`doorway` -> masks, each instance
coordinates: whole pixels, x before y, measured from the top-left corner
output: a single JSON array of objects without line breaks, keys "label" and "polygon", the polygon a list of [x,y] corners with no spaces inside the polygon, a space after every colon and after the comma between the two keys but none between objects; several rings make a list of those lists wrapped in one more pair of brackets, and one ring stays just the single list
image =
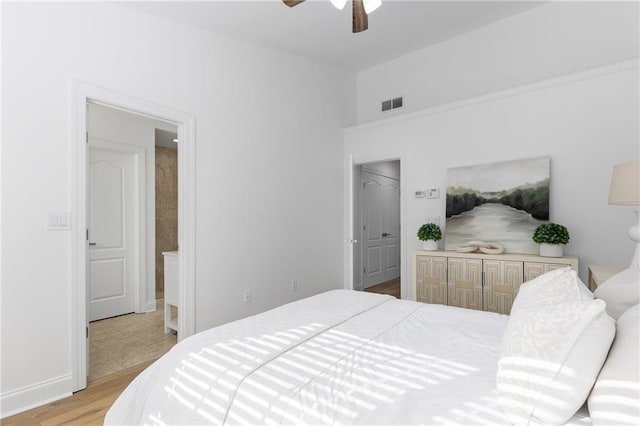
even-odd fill
[{"label": "doorway", "polygon": [[173,124],[107,106],[89,103],[87,107],[87,201],[87,234],[89,242],[87,256],[87,283],[89,330],[88,378],[90,382],[108,375],[160,357],[176,343],[176,329],[166,329],[164,318],[163,252],[177,252],[178,243],[177,144],[177,127]]},{"label": "doorway", "polygon": [[[194,150],[195,120],[194,116],[160,105],[79,81],[72,81],[72,154],[74,169],[72,176],[73,193],[72,216],[75,220],[72,229],[73,238],[71,309],[71,357],[73,392],[87,387],[89,344],[89,270],[88,265],[89,255],[88,173],[89,144],[88,113],[89,105],[95,105],[174,125],[181,142],[178,147],[179,154],[178,190],[180,195],[178,199],[178,228],[180,252],[177,257],[176,278],[181,309],[177,313],[178,341],[195,333],[194,297],[195,213],[194,186],[195,182],[195,159]],[[144,284],[134,290],[134,310],[139,313],[156,310],[155,289],[155,280],[145,278]],[[149,272],[149,264],[145,267],[137,267],[137,273],[153,277],[156,271]],[[154,259],[153,250],[147,250],[150,258]]]},{"label": "doorway", "polygon": [[392,160],[354,165],[354,234],[359,242],[354,248],[354,274],[353,278],[354,289],[391,295],[401,298],[401,219],[400,215],[401,205],[400,160]]}]

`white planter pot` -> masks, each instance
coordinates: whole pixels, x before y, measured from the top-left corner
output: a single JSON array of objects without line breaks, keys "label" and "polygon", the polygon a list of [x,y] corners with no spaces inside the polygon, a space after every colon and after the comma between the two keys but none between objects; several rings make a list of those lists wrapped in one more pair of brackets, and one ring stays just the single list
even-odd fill
[{"label": "white planter pot", "polygon": [[425,240],[427,241],[422,241],[422,249],[426,251],[434,251],[438,249],[438,245],[437,241],[431,240]]},{"label": "white planter pot", "polygon": [[540,252],[540,256],[549,257],[563,257],[563,246],[559,244],[551,244],[541,243],[539,247]]}]

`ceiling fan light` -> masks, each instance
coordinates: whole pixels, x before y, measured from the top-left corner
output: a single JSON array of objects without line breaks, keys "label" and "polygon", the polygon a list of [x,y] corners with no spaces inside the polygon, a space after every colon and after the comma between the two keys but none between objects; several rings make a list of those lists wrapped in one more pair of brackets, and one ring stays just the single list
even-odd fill
[{"label": "ceiling fan light", "polygon": [[[381,6],[382,2],[381,0],[363,0],[364,8],[368,16],[370,14],[374,11]],[[332,2],[335,0],[331,0]]]},{"label": "ceiling fan light", "polygon": [[348,0],[330,0],[334,7],[335,7],[340,10],[342,10],[344,7],[347,1]]}]

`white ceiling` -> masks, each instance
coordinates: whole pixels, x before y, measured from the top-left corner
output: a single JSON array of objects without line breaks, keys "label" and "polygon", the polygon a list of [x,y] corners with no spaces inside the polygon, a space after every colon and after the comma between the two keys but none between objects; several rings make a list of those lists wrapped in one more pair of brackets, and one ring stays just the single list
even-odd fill
[{"label": "white ceiling", "polygon": [[358,34],[351,34],[351,2],[342,10],[335,9],[328,0],[309,0],[293,8],[286,7],[281,0],[236,0],[230,1],[212,0],[206,1],[153,1],[117,3],[142,11],[217,33],[331,64],[347,70],[358,71],[470,31],[542,4],[542,1],[478,1],[383,0],[383,5],[369,16],[369,30]]}]

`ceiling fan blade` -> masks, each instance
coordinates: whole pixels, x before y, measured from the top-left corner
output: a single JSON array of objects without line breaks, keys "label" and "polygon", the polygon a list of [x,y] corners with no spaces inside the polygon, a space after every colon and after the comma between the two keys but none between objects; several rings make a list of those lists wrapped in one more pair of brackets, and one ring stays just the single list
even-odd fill
[{"label": "ceiling fan blade", "polygon": [[352,0],[353,11],[352,18],[352,33],[358,33],[364,31],[368,29],[368,18],[364,8],[363,0]]},{"label": "ceiling fan blade", "polygon": [[285,4],[290,7],[293,7],[305,1],[306,0],[283,0],[284,4]]}]

